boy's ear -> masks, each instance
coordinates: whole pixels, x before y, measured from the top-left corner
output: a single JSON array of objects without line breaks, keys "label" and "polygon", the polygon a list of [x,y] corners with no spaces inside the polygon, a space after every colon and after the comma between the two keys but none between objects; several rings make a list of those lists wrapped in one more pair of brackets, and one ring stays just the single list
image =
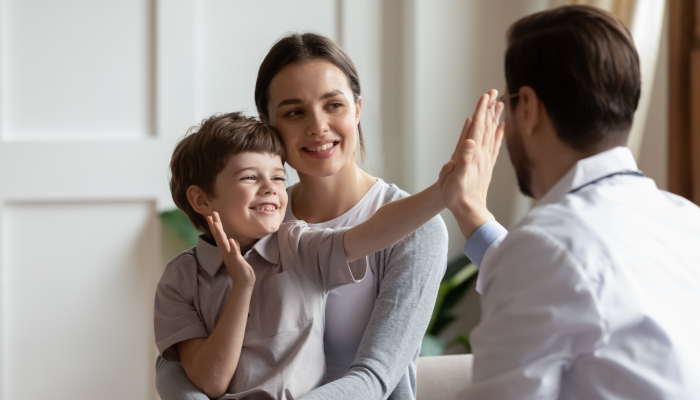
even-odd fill
[{"label": "boy's ear", "polygon": [[210,215],[214,211],[210,204],[208,197],[202,189],[195,185],[190,185],[186,192],[188,201],[193,209],[198,213],[205,216]]}]

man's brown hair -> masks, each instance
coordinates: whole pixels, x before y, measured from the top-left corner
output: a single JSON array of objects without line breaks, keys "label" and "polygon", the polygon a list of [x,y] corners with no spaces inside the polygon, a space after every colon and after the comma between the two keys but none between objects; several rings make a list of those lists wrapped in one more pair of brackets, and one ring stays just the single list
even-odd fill
[{"label": "man's brown hair", "polygon": [[[575,149],[583,151],[591,150],[599,144],[625,144],[641,92],[641,81],[638,55],[630,33],[623,23],[612,14],[594,7],[577,5],[562,7],[534,14],[515,22],[508,30],[508,46],[505,59],[505,70],[508,92],[515,95],[523,85],[531,87],[543,103],[560,139]],[[511,99],[511,107],[517,106],[519,98]]]},{"label": "man's brown hair", "polygon": [[215,115],[206,119],[197,127],[193,127],[178,143],[173,153],[170,164],[171,177],[169,184],[172,197],[176,205],[186,214],[197,229],[211,236],[205,217],[195,211],[190,204],[187,197],[187,190],[192,185],[196,185],[208,196],[215,197],[215,178],[224,168],[230,156],[245,152],[263,153],[280,156],[284,164],[284,148],[274,128],[253,118],[244,116],[240,111],[221,115]]}]

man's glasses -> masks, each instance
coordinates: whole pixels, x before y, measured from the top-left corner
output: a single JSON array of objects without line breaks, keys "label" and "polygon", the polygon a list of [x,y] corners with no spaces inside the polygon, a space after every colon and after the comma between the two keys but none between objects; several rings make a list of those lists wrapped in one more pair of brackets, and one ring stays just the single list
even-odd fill
[{"label": "man's glasses", "polygon": [[508,100],[510,100],[519,96],[519,92],[518,93],[508,95],[504,94],[500,95],[497,99],[498,102],[505,102],[506,98]]}]

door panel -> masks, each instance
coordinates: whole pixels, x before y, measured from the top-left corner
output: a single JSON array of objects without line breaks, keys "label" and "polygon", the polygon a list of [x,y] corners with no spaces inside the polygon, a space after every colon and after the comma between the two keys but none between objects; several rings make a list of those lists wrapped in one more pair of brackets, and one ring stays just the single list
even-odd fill
[{"label": "door panel", "polygon": [[4,342],[8,344],[3,361],[4,398],[16,400],[46,398],[148,399],[154,375],[153,366],[154,356],[152,336],[153,293],[158,267],[158,239],[153,202],[125,202],[121,203],[83,203],[11,204],[6,209],[3,227],[4,247],[3,280]]},{"label": "door panel", "polygon": [[124,0],[116,2],[98,2],[87,0],[51,1],[4,0],[2,17],[4,70],[3,77],[5,111],[3,121],[3,135],[7,138],[25,140],[49,139],[53,140],[80,139],[126,139],[143,138],[152,133],[151,114],[151,34],[152,26],[149,0]]}]

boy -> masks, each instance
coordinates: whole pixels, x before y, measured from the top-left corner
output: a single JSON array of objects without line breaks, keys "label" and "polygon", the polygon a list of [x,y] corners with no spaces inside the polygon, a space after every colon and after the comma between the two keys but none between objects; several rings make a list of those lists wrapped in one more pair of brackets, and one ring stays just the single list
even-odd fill
[{"label": "boy", "polygon": [[158,285],[155,303],[155,334],[158,348],[164,358],[181,363],[192,383],[210,397],[236,398],[295,399],[321,384],[325,373],[323,348],[324,308],[327,292],[335,286],[357,282],[363,278],[367,269],[366,256],[394,244],[444,209],[440,187],[451,167],[443,168],[438,183],[418,194],[386,205],[365,222],[352,228],[336,230],[313,230],[300,220],[282,223],[287,201],[283,166],[284,149],[272,128],[237,112],[206,119],[198,131],[185,137],[176,147],[171,162],[171,191],[175,202],[204,233],[196,247],[182,253],[168,264]]}]

